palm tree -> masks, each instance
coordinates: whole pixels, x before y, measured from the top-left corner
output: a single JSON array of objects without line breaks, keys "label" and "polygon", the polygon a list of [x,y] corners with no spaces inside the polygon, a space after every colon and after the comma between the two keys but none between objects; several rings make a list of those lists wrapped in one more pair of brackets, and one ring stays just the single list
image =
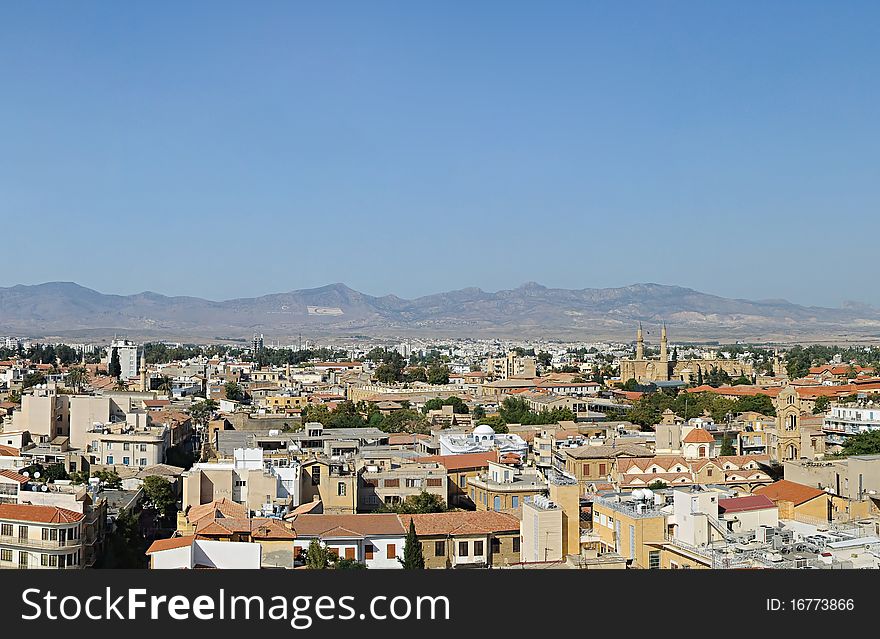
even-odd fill
[{"label": "palm tree", "polygon": [[164,375],[159,378],[159,384],[156,389],[167,393],[168,399],[172,399],[173,395],[173,381],[171,377]]},{"label": "palm tree", "polygon": [[115,386],[114,385],[115,390],[122,391],[127,391],[128,389],[127,382],[120,377],[120,378],[117,379]]},{"label": "palm tree", "polygon": [[89,373],[87,369],[83,367],[72,367],[69,371],[66,377],[66,384],[72,388],[77,393],[81,392],[82,387],[88,383],[89,379]]}]

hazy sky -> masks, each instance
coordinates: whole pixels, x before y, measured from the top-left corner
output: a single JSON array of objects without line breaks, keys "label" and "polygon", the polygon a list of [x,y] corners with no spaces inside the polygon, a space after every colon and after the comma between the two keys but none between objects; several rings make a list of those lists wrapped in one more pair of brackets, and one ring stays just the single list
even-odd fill
[{"label": "hazy sky", "polygon": [[876,279],[880,223],[880,2],[487,2],[212,2],[5,2],[0,10],[0,285],[69,279],[112,294],[152,291],[220,298],[257,295],[342,281],[366,293],[412,296],[468,286],[497,290],[530,281],[567,288],[616,286],[639,282],[678,284],[730,297],[783,298],[806,304],[837,305],[850,298],[880,305]]}]

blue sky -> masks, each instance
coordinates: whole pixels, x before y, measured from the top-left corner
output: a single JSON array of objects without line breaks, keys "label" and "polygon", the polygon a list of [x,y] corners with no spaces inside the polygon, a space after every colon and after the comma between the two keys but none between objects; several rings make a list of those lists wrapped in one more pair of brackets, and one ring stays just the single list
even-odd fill
[{"label": "blue sky", "polygon": [[367,293],[413,296],[473,285],[492,291],[531,281],[564,288],[617,286],[641,281],[679,284],[726,296],[784,299],[829,306],[853,299],[880,305],[875,281],[880,194],[880,4],[872,2],[506,2],[180,2],[45,2],[0,4],[0,285],[68,279],[113,294],[148,290],[225,299],[344,282]]}]

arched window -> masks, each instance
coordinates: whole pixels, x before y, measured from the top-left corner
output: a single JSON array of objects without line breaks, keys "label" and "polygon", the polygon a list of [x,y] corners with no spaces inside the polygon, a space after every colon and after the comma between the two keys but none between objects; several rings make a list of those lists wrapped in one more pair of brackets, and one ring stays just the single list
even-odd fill
[{"label": "arched window", "polygon": [[493,503],[493,507],[495,511],[500,511],[501,507],[501,503],[500,496],[495,496],[494,499]]},{"label": "arched window", "polygon": [[699,449],[699,457],[702,458],[706,457],[706,447],[704,446],[700,446]]}]

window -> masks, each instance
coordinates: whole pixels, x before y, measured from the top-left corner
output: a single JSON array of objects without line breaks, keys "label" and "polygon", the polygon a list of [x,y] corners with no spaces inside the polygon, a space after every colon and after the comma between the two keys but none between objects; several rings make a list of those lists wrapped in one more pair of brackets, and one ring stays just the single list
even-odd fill
[{"label": "window", "polygon": [[124,451],[128,451],[130,448],[130,444],[126,442],[126,443],[123,444],[123,449]]},{"label": "window", "polygon": [[311,476],[313,486],[317,486],[320,485],[320,466],[315,465],[312,469]]},{"label": "window", "polygon": [[139,461],[139,465],[142,466],[146,466],[147,464],[147,459],[145,458],[141,458]]},{"label": "window", "polygon": [[123,465],[127,465],[126,466],[130,465],[130,458],[128,457],[123,457]]},{"label": "window", "polygon": [[599,465],[599,470],[598,472],[600,476],[602,476],[606,475],[606,468],[607,464],[601,463]]},{"label": "window", "polygon": [[501,508],[501,497],[496,495],[493,500],[493,509],[498,512]]},{"label": "window", "polygon": [[58,529],[42,528],[42,541],[53,541],[57,540],[58,536]]},{"label": "window", "polygon": [[345,482],[338,482],[337,488],[337,492],[338,496],[345,496],[346,494],[346,487]]},{"label": "window", "polygon": [[466,487],[466,476],[463,474],[459,476],[459,485],[462,489]]},{"label": "window", "polygon": [[482,556],[484,552],[484,543],[481,539],[474,542],[474,556]]},{"label": "window", "polygon": [[25,551],[19,551],[19,567],[24,567],[25,569],[28,565],[28,553]]},{"label": "window", "polygon": [[396,559],[396,544],[388,544],[386,547],[386,559]]},{"label": "window", "polygon": [[519,553],[520,551],[520,541],[521,541],[519,537],[514,537],[512,541],[513,541],[513,552],[515,553]]},{"label": "window", "polygon": [[48,566],[48,554],[41,554],[41,565],[44,566]]},{"label": "window", "polygon": [[445,541],[435,541],[434,556],[439,557],[445,556],[446,550],[446,545]]},{"label": "window", "polygon": [[660,569],[660,550],[654,550],[649,552],[649,569]]},{"label": "window", "polygon": [[516,509],[519,505],[519,496],[514,495],[512,496],[511,497],[511,507]]},{"label": "window", "polygon": [[109,465],[113,465],[114,463],[114,459],[112,455],[111,456],[107,456],[106,460],[106,464]]},{"label": "window", "polygon": [[372,544],[368,543],[365,546],[365,560],[373,560],[375,548]]},{"label": "window", "polygon": [[28,526],[24,525],[20,525],[19,528],[19,534],[18,536],[20,540],[27,540],[29,536],[29,531]]},{"label": "window", "polygon": [[466,557],[469,555],[468,542],[464,541],[460,541],[458,547],[458,555],[461,557]]},{"label": "window", "polygon": [[582,473],[585,477],[590,475],[590,464],[583,464],[582,467]]},{"label": "window", "polygon": [[0,561],[7,562],[12,562],[13,558],[12,554],[12,550],[6,549],[2,549],[4,550],[0,550]]},{"label": "window", "polygon": [[490,542],[490,548],[492,554],[496,554],[500,553],[501,547],[501,540],[498,538],[492,538]]},{"label": "window", "polygon": [[13,536],[13,528],[12,524],[2,524],[0,527],[0,535],[5,536]]},{"label": "window", "polygon": [[345,558],[347,559],[354,560],[355,558],[355,549],[348,546],[345,550]]}]

